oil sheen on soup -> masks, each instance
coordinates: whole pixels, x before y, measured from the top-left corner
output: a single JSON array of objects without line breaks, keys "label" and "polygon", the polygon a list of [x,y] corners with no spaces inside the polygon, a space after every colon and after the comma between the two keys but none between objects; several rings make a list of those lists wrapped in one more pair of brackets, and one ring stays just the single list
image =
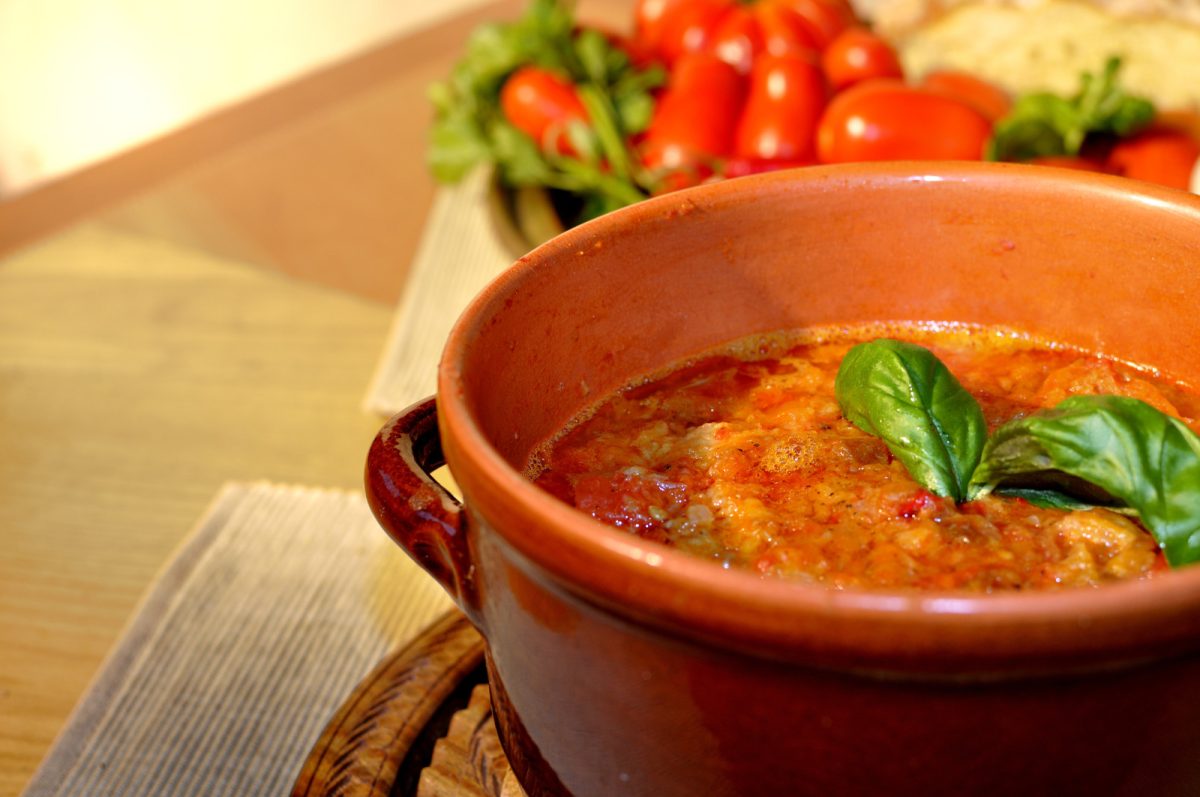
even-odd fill
[{"label": "oil sheen on soup", "polygon": [[982,406],[989,429],[1077,394],[1116,394],[1138,398],[1196,428],[1200,397],[1184,387],[1123,363],[1000,330],[971,328],[869,327],[846,330],[810,330],[780,338],[750,340],[609,396],[533,457],[530,474],[541,488],[601,521],[642,537],[722,564],[772,577],[832,587],[996,591],[1095,585],[1114,580],[1152,577],[1167,567],[1154,538],[1132,518],[1104,509],[1068,510],[1037,507],[1021,499],[991,495],[961,504],[931,494],[913,479],[882,442],[843,419],[834,395],[834,381],[843,356],[854,344],[884,335],[917,343],[934,352]]}]

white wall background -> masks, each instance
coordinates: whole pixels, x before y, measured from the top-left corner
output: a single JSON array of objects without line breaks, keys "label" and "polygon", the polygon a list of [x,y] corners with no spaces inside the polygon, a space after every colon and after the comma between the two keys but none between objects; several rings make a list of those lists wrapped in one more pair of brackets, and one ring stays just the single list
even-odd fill
[{"label": "white wall background", "polygon": [[403,32],[415,30],[456,13],[485,4],[483,0],[0,0],[0,200],[178,127],[205,114],[323,65],[330,64]]}]

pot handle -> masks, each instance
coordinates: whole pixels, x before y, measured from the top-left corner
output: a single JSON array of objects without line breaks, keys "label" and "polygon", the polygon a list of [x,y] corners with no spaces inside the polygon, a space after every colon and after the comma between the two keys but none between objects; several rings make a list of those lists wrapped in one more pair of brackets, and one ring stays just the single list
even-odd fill
[{"label": "pot handle", "polygon": [[471,615],[475,605],[473,572],[466,541],[466,516],[456,498],[432,478],[430,473],[444,463],[437,417],[436,399],[430,397],[395,415],[380,431],[369,450],[365,476],[365,486],[368,503],[382,527],[414,561],[436,579],[462,609]]}]

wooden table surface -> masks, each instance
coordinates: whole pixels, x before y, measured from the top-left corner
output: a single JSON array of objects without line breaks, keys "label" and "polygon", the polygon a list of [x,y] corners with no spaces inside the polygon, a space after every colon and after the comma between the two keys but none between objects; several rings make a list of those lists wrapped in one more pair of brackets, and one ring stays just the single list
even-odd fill
[{"label": "wooden table surface", "polygon": [[[484,19],[514,15],[524,4],[503,0],[248,101],[122,156],[0,205],[0,639],[0,797],[20,793],[152,582],[225,481],[263,479],[359,490],[363,457],[380,421],[360,408],[435,187],[422,162],[429,112],[425,86],[447,72],[469,30]],[[583,19],[628,20],[629,0],[596,0],[579,7]]]}]

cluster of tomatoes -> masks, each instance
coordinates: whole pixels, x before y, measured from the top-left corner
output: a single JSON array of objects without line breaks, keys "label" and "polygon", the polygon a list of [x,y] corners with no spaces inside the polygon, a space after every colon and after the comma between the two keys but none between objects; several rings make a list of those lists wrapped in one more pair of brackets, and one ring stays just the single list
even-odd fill
[{"label": "cluster of tomatoes", "polygon": [[966,74],[935,74],[918,86],[906,84],[898,56],[888,43],[858,23],[847,0],[763,0],[749,5],[731,0],[640,0],[637,5],[633,51],[666,64],[670,72],[651,124],[639,146],[647,167],[702,179],[711,168],[726,176],[798,165],[886,159],[980,159],[996,118],[1007,112],[1010,103],[1003,92]]},{"label": "cluster of tomatoes", "polygon": [[[674,189],[715,177],[728,177],[800,165],[876,160],[982,159],[996,122],[1011,110],[1011,99],[1004,91],[971,75],[951,71],[927,74],[919,82],[906,80],[901,63],[890,44],[859,23],[847,0],[636,0],[634,34],[624,45],[635,61],[662,63],[668,70],[666,85],[658,92],[650,126],[630,142],[645,168],[659,177],[658,190]],[[1154,128],[1101,153],[1039,159],[1051,165],[1111,172],[1187,189],[1200,146],[1190,134]],[[539,141],[571,120],[587,121],[587,114],[568,81],[534,66],[514,72],[501,92],[501,108],[512,123]],[[555,147],[561,154],[571,154],[570,141],[559,135]]]}]

